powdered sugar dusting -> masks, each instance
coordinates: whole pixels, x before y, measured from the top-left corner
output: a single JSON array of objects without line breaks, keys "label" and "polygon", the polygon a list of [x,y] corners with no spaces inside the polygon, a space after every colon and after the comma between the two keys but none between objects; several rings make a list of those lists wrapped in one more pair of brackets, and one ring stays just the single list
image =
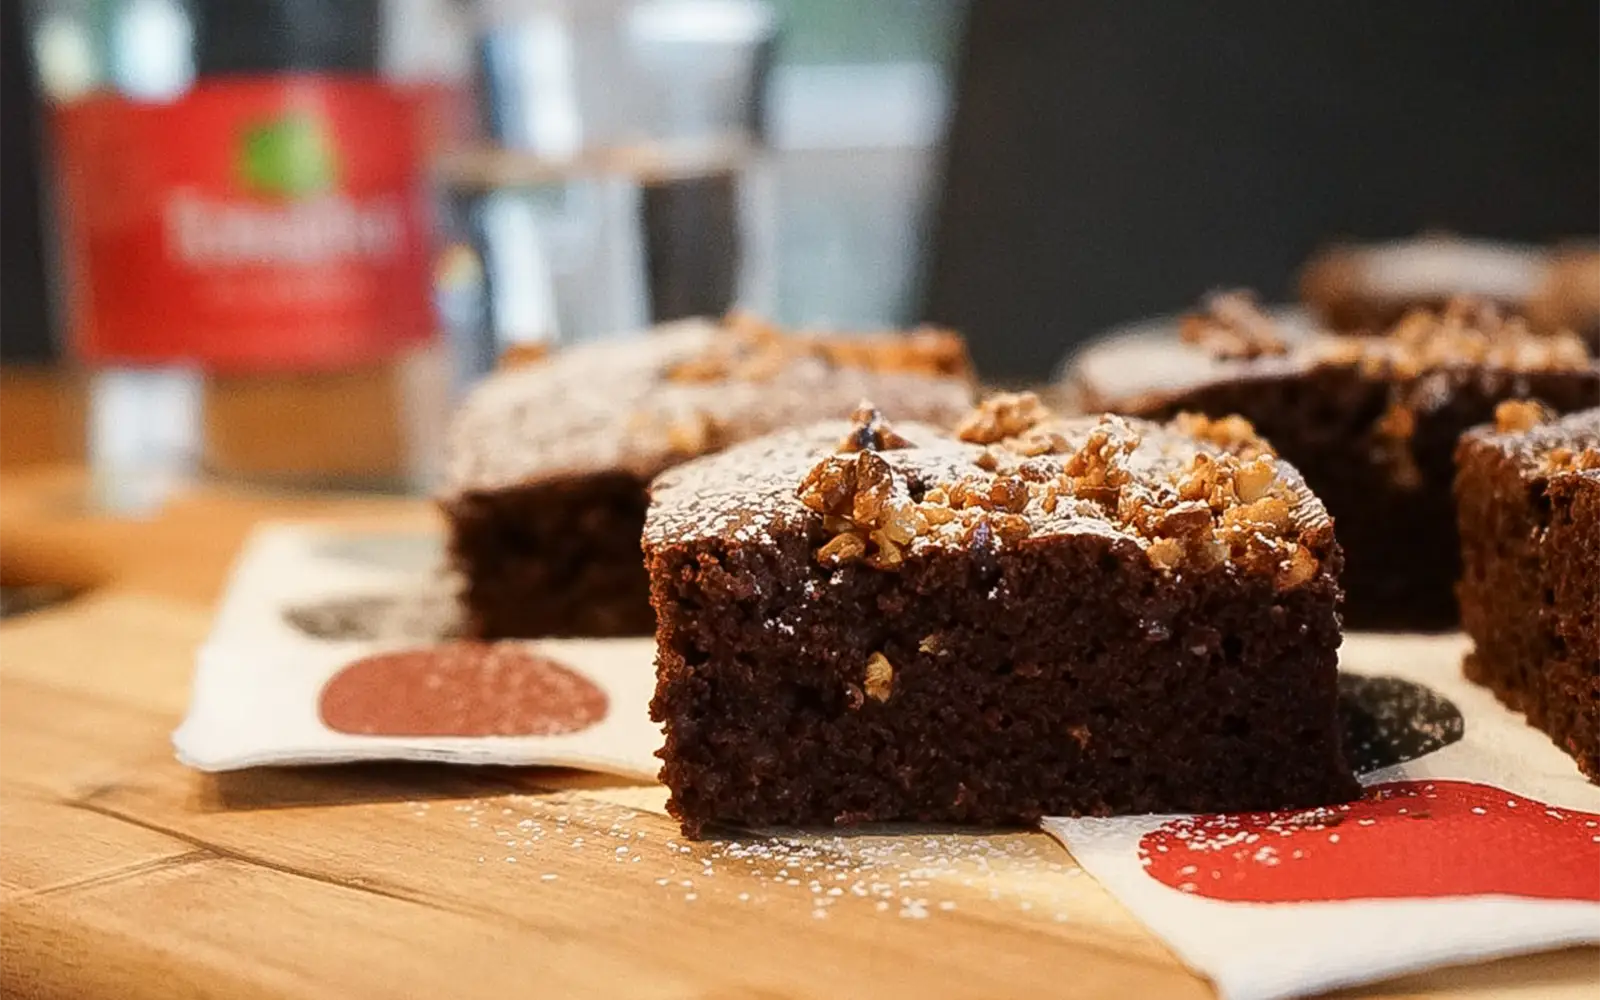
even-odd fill
[{"label": "powdered sugar dusting", "polygon": [[[597,857],[621,869],[629,880],[687,906],[706,901],[756,908],[789,907],[822,921],[843,909],[920,922],[979,906],[1034,913],[1048,921],[1068,922],[1085,888],[1080,882],[1081,871],[1053,841],[1037,833],[1011,832],[961,833],[910,828],[877,830],[845,836],[782,831],[699,841],[683,840],[668,828],[666,818],[567,792],[457,803],[451,807],[475,841],[468,855],[480,866],[499,865],[505,877],[529,882],[531,891],[565,884],[558,867],[576,855]],[[431,812],[426,802],[410,804],[412,818],[426,818]]]},{"label": "powdered sugar dusting", "polygon": [[448,440],[447,493],[497,489],[543,479],[612,469],[647,479],[678,460],[784,427],[848,413],[864,397],[876,398],[908,418],[951,424],[970,408],[972,391],[967,379],[834,365],[815,357],[796,355],[768,378],[673,381],[667,372],[704,355],[722,337],[732,336],[707,320],[686,320],[642,333],[566,348],[545,361],[497,372],[475,388],[455,417]]},{"label": "powdered sugar dusting", "polygon": [[[806,507],[796,489],[854,428],[845,421],[827,421],[813,426],[771,435],[683,465],[662,475],[655,482],[644,534],[647,549],[724,539],[741,544],[773,544],[779,535],[800,531],[822,535],[824,516]],[[997,446],[963,442],[925,424],[895,422],[894,429],[906,445],[874,452],[886,465],[892,481],[890,500],[917,501],[932,487],[988,475],[996,467]],[[1123,430],[1131,447],[1121,459],[1132,479],[1123,489],[1128,499],[1141,495],[1153,503],[1159,490],[1172,490],[1175,477],[1200,454],[1222,455],[1223,448],[1148,421],[1106,417]],[[1037,494],[1015,511],[1030,526],[1021,544],[1033,544],[1045,537],[1095,535],[1144,547],[1150,543],[1103,506],[1081,497]],[[1056,453],[1010,456],[1027,475],[1041,482],[1062,475],[1074,452],[1104,426],[1100,417],[1054,419],[1040,428],[1059,437],[1063,446]],[[1327,512],[1288,463],[1276,463],[1297,539],[1327,532]],[[1005,544],[999,532],[974,534],[967,525],[951,520],[911,539],[905,550],[912,556],[932,549]]]}]

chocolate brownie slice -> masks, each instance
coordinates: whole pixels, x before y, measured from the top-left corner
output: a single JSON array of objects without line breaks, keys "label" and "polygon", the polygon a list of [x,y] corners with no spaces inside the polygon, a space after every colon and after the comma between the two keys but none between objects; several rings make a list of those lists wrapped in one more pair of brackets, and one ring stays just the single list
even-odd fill
[{"label": "chocolate brownie slice", "polygon": [[1513,398],[1536,398],[1562,413],[1593,406],[1600,397],[1600,367],[1571,334],[1538,335],[1486,305],[1459,300],[1442,312],[1414,311],[1383,336],[1341,335],[1272,321],[1237,293],[1215,297],[1208,313],[1187,317],[1180,328],[1105,341],[1078,355],[1066,376],[1086,406],[1163,420],[1180,411],[1243,415],[1301,472],[1335,518],[1347,554],[1345,622],[1360,629],[1446,629],[1459,620],[1452,589],[1460,569],[1451,488],[1455,444],[1465,429],[1491,419],[1496,403]]},{"label": "chocolate brownie slice", "polygon": [[1600,408],[1553,420],[1534,403],[1505,403],[1498,409],[1496,426],[1479,428],[1464,436],[1457,451],[1458,473],[1455,484],[1463,558],[1459,595],[1463,626],[1475,645],[1464,666],[1468,677],[1490,688],[1509,707],[1525,712],[1530,723],[1550,735],[1592,780],[1600,781]]},{"label": "chocolate brownie slice", "polygon": [[449,526],[451,561],[464,583],[461,595],[467,635],[483,638],[648,634],[654,625],[640,545],[650,479],[678,462],[775,429],[846,414],[865,395],[891,400],[906,413],[934,422],[950,423],[970,409],[973,389],[965,347],[956,334],[933,330],[859,337],[790,335],[748,318],[736,317],[723,324],[696,320],[526,359],[487,378],[466,400],[451,426],[443,510]]},{"label": "chocolate brownie slice", "polygon": [[669,808],[691,836],[708,824],[821,825],[894,820],[986,824],[1028,822],[1042,815],[1254,809],[1345,801],[1358,791],[1340,753],[1336,674],[1340,552],[1322,504],[1242,421],[1186,417],[1168,426],[1119,418],[1057,419],[1027,394],[998,397],[972,415],[957,438],[917,423],[889,426],[869,407],[853,419],[774,435],[680,467],[656,480],[644,540],[658,622],[658,685],[651,712],[665,727],[662,779],[671,791]]},{"label": "chocolate brownie slice", "polygon": [[1537,332],[1575,331],[1594,345],[1600,334],[1600,255],[1580,247],[1544,247],[1440,236],[1423,237],[1379,244],[1333,246],[1314,256],[1301,273],[1300,295],[1316,317],[1329,328],[1353,332],[1386,330],[1415,308],[1441,309],[1455,297],[1467,296],[1494,303],[1503,313],[1526,316]]}]

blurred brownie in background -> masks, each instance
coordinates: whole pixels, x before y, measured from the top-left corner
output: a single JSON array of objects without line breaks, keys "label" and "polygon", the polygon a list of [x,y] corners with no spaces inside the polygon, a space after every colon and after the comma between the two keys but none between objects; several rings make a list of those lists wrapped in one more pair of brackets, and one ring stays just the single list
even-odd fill
[{"label": "blurred brownie in background", "polygon": [[1331,246],[1308,262],[1300,277],[1300,296],[1318,321],[1336,330],[1373,332],[1388,329],[1414,308],[1441,308],[1454,297],[1469,296],[1493,304],[1505,314],[1524,316],[1537,332],[1575,331],[1593,346],[1600,337],[1600,251],[1578,246],[1552,248],[1436,235],[1379,244]]},{"label": "blurred brownie in background", "polygon": [[1459,621],[1453,590],[1460,566],[1451,492],[1455,444],[1464,430],[1490,419],[1498,402],[1522,398],[1538,399],[1560,413],[1584,409],[1600,401],[1600,368],[1573,334],[1535,334],[1521,319],[1507,319],[1490,304],[1459,299],[1441,311],[1413,310],[1382,335],[1337,334],[1275,322],[1238,293],[1212,297],[1207,312],[1185,318],[1180,329],[1109,339],[1078,354],[1066,377],[1085,407],[1160,419],[1188,410],[1215,416],[1242,414],[1299,470],[1336,519],[1345,555],[1346,625],[1366,629],[1446,629]]},{"label": "blurred brownie in background", "polygon": [[640,544],[650,482],[658,473],[687,459],[781,428],[849,414],[864,397],[882,401],[914,419],[948,425],[968,411],[973,398],[973,378],[964,343],[955,333],[930,329],[860,336],[789,334],[750,318],[681,321],[644,334],[577,346],[544,357],[522,358],[486,379],[466,399],[450,429],[443,510],[449,524],[451,561],[463,580],[462,600],[467,633],[482,638],[648,634],[654,626]]}]

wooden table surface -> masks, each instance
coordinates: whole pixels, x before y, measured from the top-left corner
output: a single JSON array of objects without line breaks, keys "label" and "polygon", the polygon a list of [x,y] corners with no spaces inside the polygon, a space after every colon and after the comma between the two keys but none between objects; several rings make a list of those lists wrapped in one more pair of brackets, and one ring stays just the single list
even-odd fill
[{"label": "wooden table surface", "polygon": [[[1204,997],[1212,995],[1043,834],[1019,831],[983,837],[936,831],[806,841],[684,842],[661,811],[662,789],[568,772],[407,765],[259,770],[215,777],[188,771],[174,761],[168,736],[185,707],[192,657],[240,540],[261,517],[337,517],[415,526],[431,522],[426,505],[401,501],[274,498],[215,489],[179,500],[157,519],[129,524],[83,513],[80,477],[66,471],[8,475],[0,492],[0,572],[9,583],[56,580],[94,588],[71,604],[0,625],[0,995],[25,997],[496,997],[758,998],[1083,996]],[[1596,950],[1577,949],[1407,977],[1347,994],[1374,997],[1593,997]]]}]

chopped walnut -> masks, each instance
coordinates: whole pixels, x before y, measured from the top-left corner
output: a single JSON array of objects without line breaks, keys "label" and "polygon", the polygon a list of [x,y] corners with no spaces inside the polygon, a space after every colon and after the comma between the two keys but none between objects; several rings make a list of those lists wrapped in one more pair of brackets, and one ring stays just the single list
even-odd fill
[{"label": "chopped walnut", "polygon": [[1267,355],[1283,355],[1287,353],[1287,346],[1274,322],[1260,310],[1251,294],[1242,290],[1211,295],[1206,302],[1206,313],[1184,316],[1179,327],[1182,341],[1200,346],[1219,359],[1252,359]]},{"label": "chopped walnut", "polygon": [[1015,542],[1027,537],[1031,534],[1031,525],[1027,518],[1014,514],[999,513],[992,515],[988,518],[995,536],[1007,543]]},{"label": "chopped walnut", "polygon": [[1412,448],[1412,443],[1416,430],[1416,411],[1404,391],[1394,393],[1387,408],[1379,417],[1374,426],[1375,453],[1377,458],[1387,465],[1395,485],[1407,491],[1421,488],[1423,478]]},{"label": "chopped walnut", "polygon": [[895,475],[888,462],[875,453],[863,451],[857,454],[855,474],[855,488],[849,517],[857,523],[864,525],[878,525],[895,490]]},{"label": "chopped walnut", "polygon": [[861,336],[828,336],[786,333],[771,323],[747,313],[734,312],[723,321],[723,333],[701,354],[668,367],[664,377],[675,382],[769,381],[794,364],[806,361],[819,362],[832,368],[847,368],[889,373],[920,374],[936,378],[970,376],[971,367],[962,338],[951,331],[923,328],[907,333],[890,333]]},{"label": "chopped walnut", "polygon": [[851,416],[852,428],[836,448],[839,452],[881,451],[911,447],[911,442],[897,432],[870,402],[863,401]]},{"label": "chopped walnut", "polygon": [[962,337],[952,331],[931,327],[921,327],[908,333],[894,333],[849,337],[812,336],[803,338],[811,354],[836,368],[852,368],[888,373],[919,374],[937,377],[971,376],[971,364]]},{"label": "chopped walnut", "polygon": [[1276,585],[1285,590],[1292,590],[1310,581],[1316,574],[1318,567],[1317,559],[1303,546],[1290,543],[1292,547],[1287,557],[1279,566],[1275,578]]},{"label": "chopped walnut", "polygon": [[[841,448],[864,447],[824,457],[806,475],[797,492],[802,504],[820,514],[826,539],[816,552],[819,563],[830,568],[856,562],[881,570],[896,570],[926,541],[983,551],[1033,537],[1043,523],[1069,518],[1099,519],[1139,539],[1153,568],[1166,573],[1204,572],[1224,563],[1273,578],[1286,588],[1316,577],[1320,567],[1316,553],[1302,546],[1294,512],[1300,498],[1269,447],[1242,418],[1183,416],[1147,445],[1142,426],[1109,414],[1084,427],[1034,422],[1037,412],[1015,421],[1015,406],[990,406],[986,436],[1028,425],[1027,431],[963,452],[973,457],[971,466],[953,465],[951,479],[911,486],[921,457],[879,454],[863,436],[842,441]],[[1057,455],[1020,457],[1014,448],[1029,433],[1072,437]],[[868,428],[882,422],[871,410],[858,412],[857,426]],[[1199,447],[1180,441],[1185,432],[1199,440]]]},{"label": "chopped walnut", "polygon": [[1181,502],[1161,512],[1154,525],[1154,532],[1161,536],[1180,539],[1189,538],[1212,527],[1212,512],[1208,503],[1192,500]]},{"label": "chopped walnut", "polygon": [[1063,472],[1070,482],[1073,495],[1115,508],[1120,488],[1132,481],[1132,474],[1127,467],[1126,460],[1141,444],[1142,438],[1120,417],[1105,415],[1088,436],[1084,444],[1067,459],[1063,466]]},{"label": "chopped walnut", "polygon": [[1544,454],[1539,463],[1541,472],[1546,475],[1581,472],[1600,469],[1600,447],[1590,445],[1577,449],[1563,445],[1551,449]]},{"label": "chopped walnut", "polygon": [[837,535],[819,549],[817,553],[817,561],[825,566],[834,567],[862,558],[866,552],[866,543],[860,536],[850,533],[842,533]]},{"label": "chopped walnut", "polygon": [[682,455],[695,456],[716,450],[726,444],[726,430],[714,417],[702,412],[696,412],[669,422],[666,428],[667,444],[673,451]]},{"label": "chopped walnut", "polygon": [[1058,432],[1036,429],[1025,432],[1009,443],[1009,447],[1020,455],[1027,457],[1064,453],[1070,449],[1070,443]]},{"label": "chopped walnut", "polygon": [[1257,433],[1248,419],[1235,414],[1214,419],[1198,413],[1183,412],[1176,415],[1173,422],[1179,432],[1214,445],[1242,459],[1249,459],[1261,455],[1274,456],[1275,452],[1270,444]]},{"label": "chopped walnut", "polygon": [[1270,456],[1260,456],[1248,462],[1240,464],[1234,472],[1234,489],[1239,499],[1247,504],[1256,502],[1266,495],[1279,476],[1275,461]]},{"label": "chopped walnut", "polygon": [[827,515],[841,516],[851,510],[856,486],[856,463],[854,459],[838,456],[829,456],[812,468],[799,486],[797,495],[803,504],[814,511]]},{"label": "chopped walnut", "polygon": [[1592,364],[1582,340],[1570,332],[1543,334],[1531,330],[1522,318],[1505,316],[1490,302],[1459,296],[1441,310],[1417,309],[1408,313],[1382,336],[1346,336],[1330,339],[1320,350],[1319,359],[1326,363],[1357,366],[1373,378],[1386,375],[1414,381],[1429,371],[1464,365],[1480,365],[1517,372],[1584,370]]},{"label": "chopped walnut", "polygon": [[887,701],[892,694],[894,671],[890,662],[882,652],[874,652],[867,661],[862,688],[867,696],[881,703]]},{"label": "chopped walnut", "polygon": [[1174,538],[1160,538],[1153,541],[1148,548],[1146,554],[1151,563],[1158,569],[1168,571],[1177,569],[1185,562],[1187,553],[1184,543]]},{"label": "chopped walnut", "polygon": [[1495,412],[1495,422],[1497,430],[1501,433],[1523,433],[1553,418],[1553,413],[1540,402],[1532,400],[1507,400],[1497,405]]},{"label": "chopped walnut", "polygon": [[1034,392],[998,393],[983,401],[956,429],[961,440],[979,444],[992,444],[1023,434],[1051,415]]}]

